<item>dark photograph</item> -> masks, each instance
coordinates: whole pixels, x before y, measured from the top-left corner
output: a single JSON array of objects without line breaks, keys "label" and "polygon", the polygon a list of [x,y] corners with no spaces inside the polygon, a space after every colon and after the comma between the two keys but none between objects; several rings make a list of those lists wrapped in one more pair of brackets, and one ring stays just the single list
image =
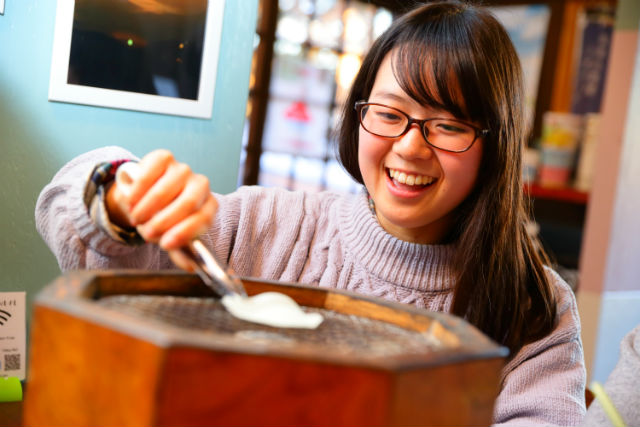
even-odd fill
[{"label": "dark photograph", "polygon": [[76,0],[75,5],[67,84],[71,84],[193,100],[198,99],[208,0],[186,0],[182,1],[162,0]]}]

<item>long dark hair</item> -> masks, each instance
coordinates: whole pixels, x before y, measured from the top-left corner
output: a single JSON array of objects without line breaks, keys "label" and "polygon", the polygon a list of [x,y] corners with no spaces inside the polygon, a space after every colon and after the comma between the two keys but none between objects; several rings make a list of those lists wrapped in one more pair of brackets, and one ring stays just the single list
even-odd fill
[{"label": "long dark hair", "polygon": [[458,117],[479,123],[490,130],[483,143],[482,163],[474,190],[456,210],[457,221],[449,236],[457,248],[454,265],[457,276],[451,312],[463,317],[498,342],[510,348],[513,353],[526,343],[550,333],[555,324],[556,308],[554,293],[545,271],[548,258],[526,229],[528,214],[522,189],[521,160],[526,139],[522,74],[519,60],[507,33],[493,15],[485,9],[457,1],[448,1],[423,5],[396,19],[389,29],[377,39],[365,58],[344,107],[342,121],[338,130],[338,156],[343,166],[358,182],[363,183],[358,163],[358,140],[359,122],[353,106],[357,100],[368,99],[382,60],[391,52],[394,73],[404,91],[423,105],[444,109]]}]

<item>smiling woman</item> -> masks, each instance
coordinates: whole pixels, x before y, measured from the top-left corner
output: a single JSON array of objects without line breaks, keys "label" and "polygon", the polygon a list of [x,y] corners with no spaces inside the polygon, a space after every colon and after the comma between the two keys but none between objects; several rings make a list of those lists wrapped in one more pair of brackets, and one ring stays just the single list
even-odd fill
[{"label": "smiling woman", "polygon": [[[155,242],[170,253],[197,236],[240,275],[344,289],[454,314],[470,322],[493,340],[511,350],[511,356],[501,375],[493,422],[526,425],[578,425],[584,414],[585,371],[575,297],[570,288],[547,264],[545,255],[528,231],[521,179],[521,159],[525,138],[524,103],[521,66],[507,32],[490,12],[466,2],[452,0],[427,3],[398,18],[374,43],[355,78],[344,107],[338,138],[341,165],[362,185],[360,194],[294,191],[261,187],[244,187],[228,195],[211,195],[208,182],[166,151],[158,150],[143,156],[136,194],[129,198],[97,172],[119,166],[118,160],[135,158],[130,152],[117,148],[95,150],[71,161],[42,192],[37,205],[37,226],[64,269],[147,268],[171,268],[169,257],[152,245],[133,246],[137,241]],[[83,186],[86,175],[95,178]]]}]

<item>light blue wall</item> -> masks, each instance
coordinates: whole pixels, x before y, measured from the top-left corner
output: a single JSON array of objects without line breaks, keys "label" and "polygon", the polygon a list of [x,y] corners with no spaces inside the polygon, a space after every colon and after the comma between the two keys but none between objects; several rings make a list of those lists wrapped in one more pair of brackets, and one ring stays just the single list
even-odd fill
[{"label": "light blue wall", "polygon": [[56,4],[56,0],[6,0],[4,15],[0,15],[0,228],[0,291],[26,291],[30,304],[37,291],[60,274],[56,261],[35,230],[34,217],[35,201],[40,191],[62,165],[77,154],[105,145],[121,145],[140,155],[159,147],[171,149],[177,158],[190,164],[193,169],[208,176],[215,191],[224,193],[234,190],[236,185],[256,19],[258,0],[226,0],[212,120],[205,120],[52,102],[47,100]]},{"label": "light blue wall", "polygon": [[597,343],[592,371],[591,380],[604,383],[618,362],[620,354],[620,344],[624,336],[640,324],[640,291],[616,291],[603,293],[601,303]]}]

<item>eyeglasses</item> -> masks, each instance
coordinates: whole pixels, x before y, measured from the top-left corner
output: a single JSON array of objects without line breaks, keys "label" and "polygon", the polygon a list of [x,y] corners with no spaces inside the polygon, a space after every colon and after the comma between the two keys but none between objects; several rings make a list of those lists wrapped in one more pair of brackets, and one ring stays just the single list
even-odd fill
[{"label": "eyeglasses", "polygon": [[381,104],[358,101],[355,105],[355,109],[358,113],[360,123],[367,132],[377,136],[392,138],[397,138],[407,133],[414,122],[418,124],[427,143],[434,147],[445,151],[458,153],[467,151],[479,137],[484,137],[490,129],[480,129],[470,124],[456,119],[434,118],[429,118],[421,120],[415,119],[398,109]]}]

